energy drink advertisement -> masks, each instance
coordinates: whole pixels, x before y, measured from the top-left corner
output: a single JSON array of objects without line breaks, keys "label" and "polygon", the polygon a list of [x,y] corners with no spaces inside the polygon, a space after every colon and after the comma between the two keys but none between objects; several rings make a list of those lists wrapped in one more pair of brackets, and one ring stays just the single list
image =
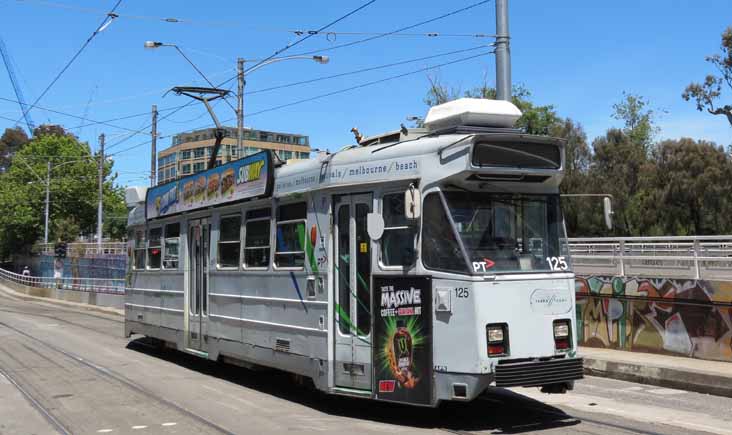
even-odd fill
[{"label": "energy drink advertisement", "polygon": [[431,279],[427,277],[375,276],[373,279],[375,316],[373,361],[375,398],[381,400],[427,405],[431,405],[433,384],[432,373]]}]

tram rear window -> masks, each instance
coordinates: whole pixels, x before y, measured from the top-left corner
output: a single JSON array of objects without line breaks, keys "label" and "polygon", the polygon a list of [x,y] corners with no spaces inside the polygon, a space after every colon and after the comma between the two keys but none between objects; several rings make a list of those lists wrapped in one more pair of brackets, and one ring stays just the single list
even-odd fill
[{"label": "tram rear window", "polygon": [[270,259],[270,220],[271,210],[268,208],[248,211],[246,215],[247,219],[245,230],[244,255],[244,268],[268,268]]},{"label": "tram rear window", "polygon": [[479,167],[511,167],[537,169],[559,169],[561,166],[561,154],[560,149],[557,145],[548,143],[514,142],[477,142],[474,147],[472,161],[473,165]]},{"label": "tram rear window", "polygon": [[307,212],[307,207],[306,203],[297,203],[293,204],[283,205],[278,208],[278,212],[276,240],[275,265],[281,268],[303,268],[305,260],[304,243]]},{"label": "tram rear window", "polygon": [[144,231],[140,230],[136,230],[134,238],[134,261],[133,265],[135,270],[145,270],[145,261],[146,249],[145,244]]},{"label": "tram rear window", "polygon": [[162,228],[155,228],[149,230],[148,240],[147,257],[147,269],[160,269],[161,265],[161,252],[162,246],[161,242]]},{"label": "tram rear window", "polygon": [[238,268],[240,261],[240,239],[241,215],[222,217],[220,223],[220,233],[218,245],[218,266],[221,268]]},{"label": "tram rear window", "polygon": [[165,225],[164,255],[163,258],[163,269],[177,269],[179,262],[179,249],[180,227],[180,223],[176,223],[172,224]]}]

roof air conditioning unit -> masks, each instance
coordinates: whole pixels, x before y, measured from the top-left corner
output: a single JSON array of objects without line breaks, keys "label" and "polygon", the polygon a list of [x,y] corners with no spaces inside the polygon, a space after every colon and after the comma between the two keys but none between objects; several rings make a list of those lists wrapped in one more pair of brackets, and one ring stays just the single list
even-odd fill
[{"label": "roof air conditioning unit", "polygon": [[461,98],[430,108],[424,122],[425,126],[431,131],[460,126],[472,126],[502,128],[511,128],[523,113],[511,102],[500,100]]}]

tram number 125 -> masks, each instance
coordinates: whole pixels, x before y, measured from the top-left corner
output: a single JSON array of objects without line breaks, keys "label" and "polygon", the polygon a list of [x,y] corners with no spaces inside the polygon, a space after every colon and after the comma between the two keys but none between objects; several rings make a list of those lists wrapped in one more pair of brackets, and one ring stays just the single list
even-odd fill
[{"label": "tram number 125", "polygon": [[550,270],[555,271],[564,271],[568,269],[568,265],[564,256],[558,257],[546,257],[546,260],[549,264]]}]

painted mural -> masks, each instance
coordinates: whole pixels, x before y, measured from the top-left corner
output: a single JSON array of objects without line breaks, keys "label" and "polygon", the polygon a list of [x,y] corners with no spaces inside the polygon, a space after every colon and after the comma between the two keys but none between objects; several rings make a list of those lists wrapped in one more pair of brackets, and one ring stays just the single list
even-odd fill
[{"label": "painted mural", "polygon": [[732,361],[732,282],[681,279],[589,276],[576,278],[578,343],[584,346],[667,354],[713,360]]}]

